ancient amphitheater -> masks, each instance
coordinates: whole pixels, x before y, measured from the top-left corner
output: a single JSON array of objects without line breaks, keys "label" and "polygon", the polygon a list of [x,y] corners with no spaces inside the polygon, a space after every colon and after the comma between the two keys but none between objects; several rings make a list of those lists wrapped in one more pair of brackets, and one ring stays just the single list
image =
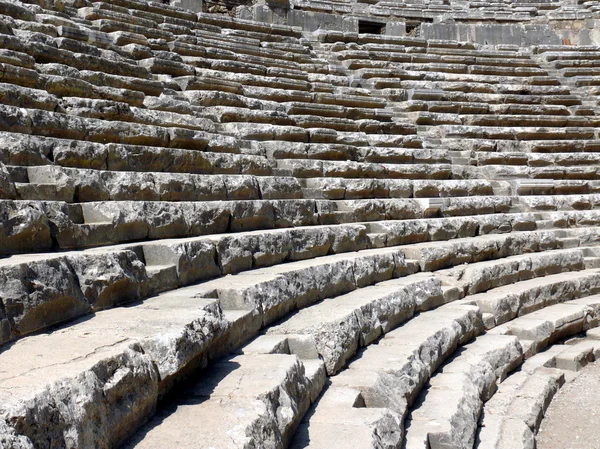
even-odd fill
[{"label": "ancient amphitheater", "polygon": [[302,449],[521,449],[539,447],[553,406],[578,379],[584,390],[600,348],[600,2],[579,0],[264,0],[253,3],[234,0],[172,0],[172,4],[127,0],[0,0],[0,448],[5,449]]}]

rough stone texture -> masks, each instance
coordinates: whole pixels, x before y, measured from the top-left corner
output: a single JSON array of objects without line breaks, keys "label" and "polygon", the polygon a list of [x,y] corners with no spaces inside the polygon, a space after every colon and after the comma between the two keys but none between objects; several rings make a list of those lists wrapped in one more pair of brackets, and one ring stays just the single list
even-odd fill
[{"label": "rough stone texture", "polygon": [[[481,407],[513,365],[567,336],[599,325],[600,213],[598,87],[598,7],[592,2],[436,2],[406,3],[279,0],[236,6],[217,0],[195,13],[174,5],[138,1],[37,0],[25,2],[0,0],[0,401],[0,445],[15,447],[118,447],[161,407],[158,417],[129,443],[140,446],[289,448],[295,429],[327,383],[330,387],[301,426],[293,447],[471,447]],[[537,383],[503,409],[510,419],[496,419],[490,443],[529,448],[551,389]],[[595,345],[574,344],[535,359],[535,364],[577,370],[597,356]],[[405,418],[410,412],[408,439],[403,443]],[[485,329],[489,332],[460,350]],[[169,396],[180,386],[183,396]]]},{"label": "rough stone texture", "polygon": [[494,394],[496,380],[501,379],[516,366],[520,363],[522,356],[522,349],[516,337],[498,336],[483,336],[466,346],[464,351],[445,365],[441,372],[430,380],[430,387],[410,415],[407,427],[406,448],[430,447],[434,449],[450,447],[473,447],[478,419],[484,402]]},{"label": "rough stone texture", "polygon": [[[252,447],[277,448],[284,447],[297,423],[298,417],[302,415],[308,406],[308,386],[302,363],[295,356],[271,354],[267,355],[243,355],[220,362],[214,366],[210,375],[190,391],[188,396],[178,408],[177,413],[158,415],[155,422],[150,422],[146,432],[125,447],[146,448],[163,447],[165,441],[178,441],[185,447],[213,447],[234,448],[247,446]],[[189,422],[203,422],[208,426],[190,426]]]}]

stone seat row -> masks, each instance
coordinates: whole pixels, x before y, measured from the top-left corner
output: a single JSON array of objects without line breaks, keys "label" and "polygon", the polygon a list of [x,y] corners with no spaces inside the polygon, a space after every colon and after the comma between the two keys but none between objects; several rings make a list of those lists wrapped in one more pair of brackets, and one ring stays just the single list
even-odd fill
[{"label": "stone seat row", "polygon": [[[595,179],[595,166],[584,164],[595,159],[592,154],[571,157],[569,153],[530,157],[508,153],[510,147],[501,153],[486,154],[456,153],[466,161],[472,159],[487,167],[483,171],[477,167],[449,165],[453,160],[452,151],[373,147],[363,149],[350,145],[314,144],[283,145],[279,150],[267,142],[259,142],[251,149],[242,149],[246,154],[227,154],[193,150],[135,145],[105,144],[82,141],[31,136],[26,134],[5,133],[1,136],[7,145],[1,161],[12,166],[26,166],[54,164],[66,167],[99,169],[103,170],[213,174],[233,174],[293,176],[301,178],[332,177],[392,179],[407,179],[412,176],[421,179],[480,179],[483,175],[492,178],[513,178],[527,176],[535,178]],[[24,171],[13,168],[17,182],[28,179]],[[515,166],[493,168],[494,164],[508,164],[530,164],[531,168]],[[408,146],[419,142],[394,139],[394,143]],[[343,161],[349,158],[362,159],[378,163]],[[387,140],[377,141],[371,140],[371,144],[386,145]],[[361,140],[350,143],[369,145],[366,141]],[[480,151],[497,151],[485,147]],[[596,151],[591,145],[589,150]]]},{"label": "stone seat row", "polygon": [[[30,109],[37,109],[85,118],[137,123],[144,125],[185,128],[217,132],[216,123],[246,122],[290,126],[330,128],[336,130],[350,132],[364,131],[368,132],[380,122],[388,122],[388,128],[393,116],[392,111],[385,109],[361,108],[352,108],[342,105],[295,102],[276,103],[258,100],[243,99],[245,107],[233,106],[200,106],[214,102],[205,91],[187,91],[179,96],[144,97],[143,102],[147,109],[114,100],[82,98],[74,95],[58,97],[43,90],[21,87],[0,83],[0,97],[5,105]],[[398,134],[405,134],[401,124],[397,124]],[[231,98],[225,98],[223,103],[237,103]],[[365,99],[364,103],[368,104],[370,99]],[[410,125],[403,128],[410,131]],[[218,94],[211,97],[224,97]],[[247,106],[255,107],[250,110]]]},{"label": "stone seat row", "polygon": [[[161,81],[119,76],[87,70],[77,70],[63,64],[33,64],[33,60],[27,54],[6,50],[0,56],[5,71],[3,81],[13,89],[23,86],[20,90],[24,95],[29,88],[38,89],[59,97],[75,97],[122,102],[134,107],[145,107],[162,110],[190,111],[190,101],[196,102],[197,106],[233,106],[255,108],[271,107],[278,108],[272,102],[309,102],[359,108],[385,108],[385,100],[367,95],[365,90],[349,88],[334,89],[330,92],[311,92],[307,90],[297,90],[297,88],[306,89],[308,85],[299,85],[280,80],[277,87],[270,87],[257,76],[243,78],[233,77],[227,80],[219,78],[219,71],[204,70],[204,75],[201,80],[193,76],[185,76]],[[191,91],[186,96],[178,90]],[[338,97],[335,93],[345,94],[344,98]]]},{"label": "stone seat row", "polygon": [[[401,53],[413,54],[415,58],[424,58],[424,61],[434,61],[438,58],[450,57],[465,58],[476,58],[475,61],[481,61],[482,65],[487,65],[486,61],[493,61],[497,62],[504,61],[505,65],[510,60],[515,60],[516,66],[537,66],[528,51],[524,51],[517,47],[514,51],[505,49],[505,45],[490,49],[490,47],[467,42],[451,41],[444,41],[429,39],[422,39],[384,35],[363,34],[359,35],[353,40],[347,40],[351,36],[346,33],[346,37],[335,42],[336,32],[329,32],[327,38],[330,43],[327,49],[334,54],[339,54],[343,57],[348,52],[357,52],[366,51],[370,53],[375,52],[382,55],[385,53],[390,54]],[[413,61],[418,62],[418,59]]]},{"label": "stone seat row", "polygon": [[[563,106],[568,107],[581,105],[581,99],[572,94],[564,94],[563,90],[559,94],[555,94],[552,90],[549,95],[542,91],[532,92],[529,87],[525,87],[522,92],[509,93],[505,92],[498,93],[476,92],[472,92],[460,90],[450,90],[427,88],[418,88],[406,89],[405,100],[412,102],[420,102],[431,107],[431,105],[443,107],[458,103],[461,107],[472,103],[476,107],[484,108],[487,103],[489,110],[501,112],[503,107],[525,107],[531,105],[532,108],[538,106]],[[403,92],[388,92],[395,93],[400,99]],[[385,90],[383,93],[388,94]]]},{"label": "stone seat row", "polygon": [[197,175],[180,173],[101,171],[46,165],[27,167],[25,171],[20,167],[9,167],[5,172],[1,198],[7,199],[65,201],[69,203],[74,202],[107,201],[201,201],[301,199],[329,199],[424,198],[505,195],[582,194],[597,193],[600,189],[600,180],[523,180],[523,171],[497,170],[486,174],[491,178],[509,178],[504,181],[493,181],[486,179],[442,180],[376,179],[336,178],[304,178],[269,176],[231,175]]},{"label": "stone seat row", "polygon": [[576,127],[580,128],[591,127],[597,127],[600,121],[595,115],[583,116],[548,114],[544,110],[533,114],[508,113],[504,114],[481,114],[471,111],[454,113],[436,112],[427,111],[409,113],[408,117],[412,118],[417,125],[426,125],[430,126],[441,125],[451,125],[475,127],[475,126],[486,127],[534,127],[563,128]]},{"label": "stone seat row", "polygon": [[482,50],[470,54],[462,53],[436,53],[436,49],[429,48],[427,53],[409,51],[410,47],[403,52],[400,47],[392,47],[384,45],[370,44],[341,46],[334,44],[329,49],[331,56],[340,61],[350,60],[353,64],[362,61],[373,61],[421,64],[425,67],[429,64],[440,64],[440,68],[446,65],[475,66],[481,67],[486,66],[533,68],[539,68],[539,64],[532,59],[526,57],[526,52],[521,59],[513,53],[499,52],[497,54]]},{"label": "stone seat row", "polygon": [[[355,70],[356,75],[366,80],[372,78],[377,80],[386,78],[390,78],[390,83],[394,80],[399,81],[431,81],[444,82],[451,86],[452,83],[469,82],[475,85],[481,85],[480,89],[484,89],[486,85],[496,85],[501,89],[504,84],[513,85],[517,84],[522,85],[553,86],[560,85],[559,81],[554,77],[539,73],[528,74],[527,70],[521,70],[521,75],[518,66],[515,70],[515,73],[506,76],[489,74],[490,69],[485,66],[471,66],[470,71],[460,72],[446,72],[439,70],[404,70],[397,62],[390,65],[383,68],[363,68]],[[479,70],[471,69],[474,67],[481,67],[481,73],[474,73]],[[493,88],[488,86],[488,90]],[[547,90],[551,91],[548,87]]]},{"label": "stone seat row", "polygon": [[[593,116],[596,112],[591,108],[577,105],[574,107],[570,105],[526,102],[523,98],[524,103],[519,103],[520,98],[510,98],[515,101],[509,103],[496,101],[500,98],[489,98],[492,102],[461,101],[443,100],[446,96],[433,94],[429,100],[412,99],[402,103],[394,104],[394,110],[405,112],[428,112],[432,114],[445,114],[476,115],[489,114],[496,116],[515,115],[569,116]],[[555,98],[549,101],[564,102],[570,103],[569,99]],[[451,96],[460,98],[460,94]],[[433,99],[437,97],[442,100]],[[482,99],[489,99],[482,96]]]},{"label": "stone seat row", "polygon": [[[71,114],[60,113],[38,109],[27,109],[3,105],[0,109],[0,113],[4,119],[1,130],[10,132],[101,143],[115,143],[189,149],[213,152],[240,153],[239,140],[310,142],[327,142],[334,143],[345,140],[349,143],[367,144],[367,134],[376,134],[386,130],[388,135],[381,138],[374,136],[373,141],[393,141],[395,136],[402,136],[416,134],[416,127],[407,122],[380,122],[375,120],[363,119],[349,127],[351,122],[340,119],[339,123],[333,118],[319,126],[319,118],[307,115],[295,115],[298,126],[257,123],[251,125],[241,122],[216,123],[206,118],[201,119],[183,114],[178,114],[165,111],[154,111],[140,115],[145,117],[144,123],[120,120],[119,114],[111,110],[110,103],[99,103],[98,106],[107,106],[109,110],[104,114],[94,108],[94,103],[83,100],[63,104]],[[79,111],[79,104],[83,116],[73,115]],[[124,114],[125,119],[134,120],[130,113],[130,117]],[[303,107],[299,105],[296,109],[301,113]],[[43,96],[38,102],[44,102]],[[51,99],[45,97],[50,104]]]},{"label": "stone seat row", "polygon": [[[420,62],[401,62],[395,61],[389,64],[385,61],[381,61],[381,63],[370,63],[362,59],[353,58],[348,60],[346,64],[349,69],[354,70],[384,70],[388,68],[392,68],[401,73],[406,72],[413,77],[426,73],[435,73],[440,75],[447,74],[481,75],[493,77],[543,77],[548,76],[547,71],[537,67],[519,66],[515,67],[494,65],[494,61],[490,61],[489,65],[454,63],[432,62],[434,63]],[[491,77],[490,82],[495,80]]]},{"label": "stone seat row", "polygon": [[451,151],[499,152],[497,153],[508,152],[539,153],[547,154],[556,153],[562,153],[595,152],[600,151],[600,145],[594,140],[574,140],[570,141],[562,140],[551,140],[510,141],[495,139],[476,139],[448,138],[444,140],[444,147]]},{"label": "stone seat row", "polygon": [[[28,167],[23,178],[21,167],[8,167],[19,181],[13,184],[10,173],[6,172],[2,192],[6,199],[57,200],[71,202],[83,202],[103,200],[196,201],[232,200],[324,198],[329,199],[376,198],[397,197],[403,198],[437,196],[464,196],[515,193],[524,186],[507,182],[499,183],[483,180],[463,180],[427,181],[412,180],[333,178],[299,179],[291,177],[259,177],[240,175],[198,175],[152,172],[147,173],[99,171],[84,169],[74,169],[48,165]],[[597,190],[596,182],[557,182],[550,187],[545,183],[540,189],[574,190],[581,194]],[[536,184],[525,188],[536,189]]]},{"label": "stone seat row", "polygon": [[598,208],[598,194],[581,195],[554,195],[510,197],[496,196],[482,196],[435,198],[398,198],[339,200],[290,199],[283,200],[205,201],[98,201],[83,203],[68,203],[53,201],[2,200],[0,205],[7,224],[4,251],[29,252],[41,247],[48,247],[52,241],[61,249],[95,246],[147,239],[185,237],[217,233],[323,224],[337,224],[389,220],[417,219],[440,216],[449,217],[516,212],[555,211],[592,211]]},{"label": "stone seat row", "polygon": [[455,139],[458,138],[468,139],[472,138],[479,139],[508,140],[558,140],[562,139],[567,140],[593,140],[597,137],[593,127],[539,127],[531,126],[519,127],[483,126],[461,125],[444,125],[434,128],[437,132],[446,137]]}]

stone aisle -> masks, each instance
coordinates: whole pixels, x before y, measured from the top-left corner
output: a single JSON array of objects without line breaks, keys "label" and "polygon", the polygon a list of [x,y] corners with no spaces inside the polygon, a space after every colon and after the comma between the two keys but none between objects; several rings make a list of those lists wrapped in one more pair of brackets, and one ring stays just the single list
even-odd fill
[{"label": "stone aisle", "polygon": [[600,448],[600,432],[598,432],[600,425],[600,363],[593,363],[584,368],[581,373],[573,382],[566,385],[562,388],[553,400],[544,417],[537,439],[537,449],[595,449]]}]

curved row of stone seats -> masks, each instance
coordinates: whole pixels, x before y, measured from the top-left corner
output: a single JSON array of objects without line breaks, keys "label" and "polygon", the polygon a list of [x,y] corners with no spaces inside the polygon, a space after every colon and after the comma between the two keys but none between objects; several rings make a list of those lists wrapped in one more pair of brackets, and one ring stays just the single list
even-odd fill
[{"label": "curved row of stone seats", "polygon": [[[478,308],[463,300],[419,315],[383,337],[378,344],[366,348],[359,358],[350,363],[349,369],[332,378],[329,388],[301,426],[293,447],[324,447],[335,442],[335,447],[371,447],[372,443],[385,444],[389,447],[402,447],[403,423],[408,406],[412,406],[421,389],[439,365],[454,352],[457,346],[463,344],[473,337],[473,322],[467,325],[457,309],[472,307],[479,321],[474,334],[481,333],[486,317]],[[425,405],[435,395],[444,395],[443,406],[435,407],[439,400],[429,406],[426,413],[418,408],[417,414],[423,412],[423,421],[434,418],[444,410],[460,415],[465,408],[465,419],[458,418],[452,436],[444,442],[452,447],[473,447],[459,442],[460,438],[474,438],[477,421],[476,416],[470,417],[470,408],[481,407],[480,395],[493,393],[495,376],[506,375],[522,358],[521,344],[513,337],[485,335],[466,347],[464,355],[460,352],[442,373],[455,373],[444,376],[436,375],[430,383],[444,385],[425,396]],[[562,283],[571,287],[571,297],[556,295],[556,300],[563,301],[598,293],[598,270],[586,270],[576,273],[569,273],[567,268],[564,276],[540,272],[541,278],[536,279],[540,284],[562,276]],[[447,436],[439,429],[450,416],[443,419],[440,415],[434,436],[429,435],[429,445],[420,443],[423,425],[412,420],[405,447],[433,447]],[[465,378],[464,391],[460,391],[461,384],[444,382],[467,373],[460,373],[474,364],[477,372],[484,369],[486,376],[477,375]],[[488,263],[479,263],[485,270],[476,270],[481,280],[491,279],[485,273]],[[461,399],[471,398],[463,408],[459,406]],[[547,296],[552,290],[547,287],[540,296]],[[585,315],[580,313],[579,330]],[[342,429],[341,434],[332,432],[334,428]],[[591,296],[586,304],[596,303]],[[568,330],[576,333],[576,325]],[[465,365],[461,359],[471,360]],[[459,432],[466,427],[468,432]],[[417,401],[415,408],[422,405]],[[573,280],[573,274],[580,276]]]},{"label": "curved row of stone seats", "polygon": [[[581,194],[597,193],[600,188],[598,181],[570,180],[530,180],[494,181],[482,179],[448,180],[371,179],[363,178],[303,178],[276,176],[223,175],[202,175],[156,172],[130,172],[67,168],[53,165],[27,167],[25,171],[18,167],[8,167],[0,197],[5,199],[37,200],[75,202],[108,201],[197,201],[311,199],[346,200],[376,198],[435,198],[500,195]],[[516,177],[514,172],[505,168],[493,171],[494,178]],[[11,183],[10,170],[19,182]],[[491,173],[481,170],[491,178]]]},{"label": "curved row of stone seats", "polygon": [[195,201],[96,201],[84,203],[69,203],[53,201],[0,200],[0,207],[7,224],[3,231],[3,253],[30,252],[45,248],[68,249],[89,247],[150,239],[190,237],[212,234],[280,228],[296,228],[306,226],[399,220],[414,220],[438,217],[453,217],[551,211],[595,211],[598,203],[597,194],[582,195],[524,196],[520,197],[482,196],[438,198],[395,198],[352,200],[315,200],[305,199],[291,200]]},{"label": "curved row of stone seats", "polygon": [[[303,178],[330,177],[394,179],[481,179],[482,175],[489,178],[541,178],[595,179],[594,156],[561,154],[539,156],[531,156],[505,151],[505,156],[489,154],[489,149],[485,146],[486,154],[475,155],[468,151],[424,150],[386,146],[386,140],[369,139],[370,143],[378,146],[361,147],[352,145],[284,143],[278,146],[267,142],[258,142],[248,154],[227,153],[115,143],[109,144],[8,133],[2,133],[1,138],[6,147],[0,156],[0,161],[10,166],[15,181],[23,184],[28,178],[26,166],[55,164],[59,166],[117,171],[165,172],[202,174],[243,174],[263,176],[277,175]],[[207,142],[207,148],[217,151],[237,151],[235,143],[217,135]],[[358,135],[355,144],[370,145]],[[518,164],[531,164],[533,167],[519,167]],[[194,145],[202,145],[202,141],[196,138]],[[398,139],[389,139],[395,145],[399,144]],[[474,168],[478,162],[486,168]],[[507,163],[510,167],[493,167]],[[402,139],[400,144],[413,145]]]}]

